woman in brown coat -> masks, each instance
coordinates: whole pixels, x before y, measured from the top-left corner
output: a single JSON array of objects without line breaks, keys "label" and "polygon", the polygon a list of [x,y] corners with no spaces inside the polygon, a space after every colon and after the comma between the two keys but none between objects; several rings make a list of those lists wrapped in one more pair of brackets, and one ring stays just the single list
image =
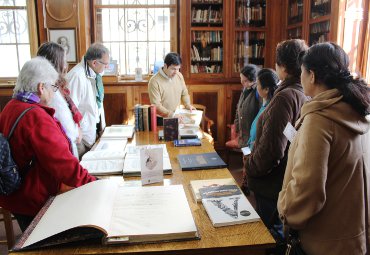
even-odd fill
[{"label": "woman in brown coat", "polygon": [[349,62],[348,57],[341,47],[333,43],[321,43],[311,47],[303,58],[301,80],[306,95],[313,98],[302,107],[301,116],[296,125],[298,131],[290,148],[282,190],[279,195],[278,208],[282,221],[292,228],[298,230],[303,248],[309,255],[346,254],[369,254],[370,232],[369,233],[370,159],[369,109],[370,101],[369,89],[364,81],[353,78],[348,69]]}]

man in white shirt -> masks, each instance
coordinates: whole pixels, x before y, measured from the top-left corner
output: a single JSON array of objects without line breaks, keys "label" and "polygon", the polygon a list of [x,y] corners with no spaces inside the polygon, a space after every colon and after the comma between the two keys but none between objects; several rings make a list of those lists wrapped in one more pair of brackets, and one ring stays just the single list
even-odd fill
[{"label": "man in white shirt", "polygon": [[66,78],[69,83],[71,94],[70,96],[81,113],[83,118],[80,124],[82,133],[82,141],[78,146],[78,152],[80,157],[89,150],[95,142],[97,137],[97,134],[105,128],[105,119],[103,103],[104,93],[104,89],[102,81],[102,77],[104,70],[109,64],[110,60],[109,51],[105,46],[99,43],[94,43],[89,48],[80,63],[70,70],[66,76]]}]

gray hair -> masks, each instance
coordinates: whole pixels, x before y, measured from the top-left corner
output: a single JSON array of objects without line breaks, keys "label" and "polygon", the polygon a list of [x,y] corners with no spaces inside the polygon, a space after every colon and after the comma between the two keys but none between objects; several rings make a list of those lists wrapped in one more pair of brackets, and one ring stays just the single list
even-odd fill
[{"label": "gray hair", "polygon": [[13,91],[15,95],[19,92],[37,92],[37,86],[39,83],[43,83],[51,85],[55,83],[59,76],[58,72],[55,69],[49,61],[43,57],[35,57],[24,64],[17,79],[16,85]]},{"label": "gray hair", "polygon": [[85,55],[85,59],[86,61],[91,60],[101,59],[102,58],[104,54],[109,54],[109,50],[103,44],[99,43],[93,43],[88,49]]}]

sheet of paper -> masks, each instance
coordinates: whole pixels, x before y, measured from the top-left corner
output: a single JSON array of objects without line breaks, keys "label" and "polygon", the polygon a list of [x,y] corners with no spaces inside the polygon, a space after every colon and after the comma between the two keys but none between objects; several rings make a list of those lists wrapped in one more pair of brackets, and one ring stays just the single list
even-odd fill
[{"label": "sheet of paper", "polygon": [[171,185],[169,186],[155,186],[133,187],[121,187],[116,194],[116,199],[109,232],[109,236],[119,236],[123,232],[128,236],[132,236],[157,235],[183,233],[196,231],[196,227],[192,215],[184,190],[182,185]]},{"label": "sheet of paper", "polygon": [[141,178],[142,184],[145,185],[154,183],[163,182],[163,148],[142,148],[140,152]]},{"label": "sheet of paper", "polygon": [[125,150],[125,148],[127,144],[127,139],[107,139],[101,138],[98,143],[96,147],[95,146],[94,151],[107,150]]},{"label": "sheet of paper", "polygon": [[252,152],[251,151],[249,147],[248,146],[246,147],[241,148],[241,149],[243,153],[243,155],[247,156],[248,155]]},{"label": "sheet of paper", "polygon": [[123,159],[112,159],[108,160],[82,160],[80,163],[83,167],[87,169],[89,173],[94,174],[107,174],[122,173],[123,169],[124,161]]},{"label": "sheet of paper", "polygon": [[283,132],[283,133],[289,141],[290,142],[292,142],[297,132],[295,128],[294,128],[290,122],[288,122]]}]

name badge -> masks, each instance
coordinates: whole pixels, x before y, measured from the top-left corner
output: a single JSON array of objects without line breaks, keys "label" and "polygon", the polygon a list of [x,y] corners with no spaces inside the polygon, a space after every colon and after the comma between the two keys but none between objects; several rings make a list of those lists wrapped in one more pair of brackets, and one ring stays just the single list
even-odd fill
[{"label": "name badge", "polygon": [[290,142],[292,142],[297,133],[297,131],[292,125],[290,122],[288,122],[283,132],[283,133],[285,136],[289,141]]}]

